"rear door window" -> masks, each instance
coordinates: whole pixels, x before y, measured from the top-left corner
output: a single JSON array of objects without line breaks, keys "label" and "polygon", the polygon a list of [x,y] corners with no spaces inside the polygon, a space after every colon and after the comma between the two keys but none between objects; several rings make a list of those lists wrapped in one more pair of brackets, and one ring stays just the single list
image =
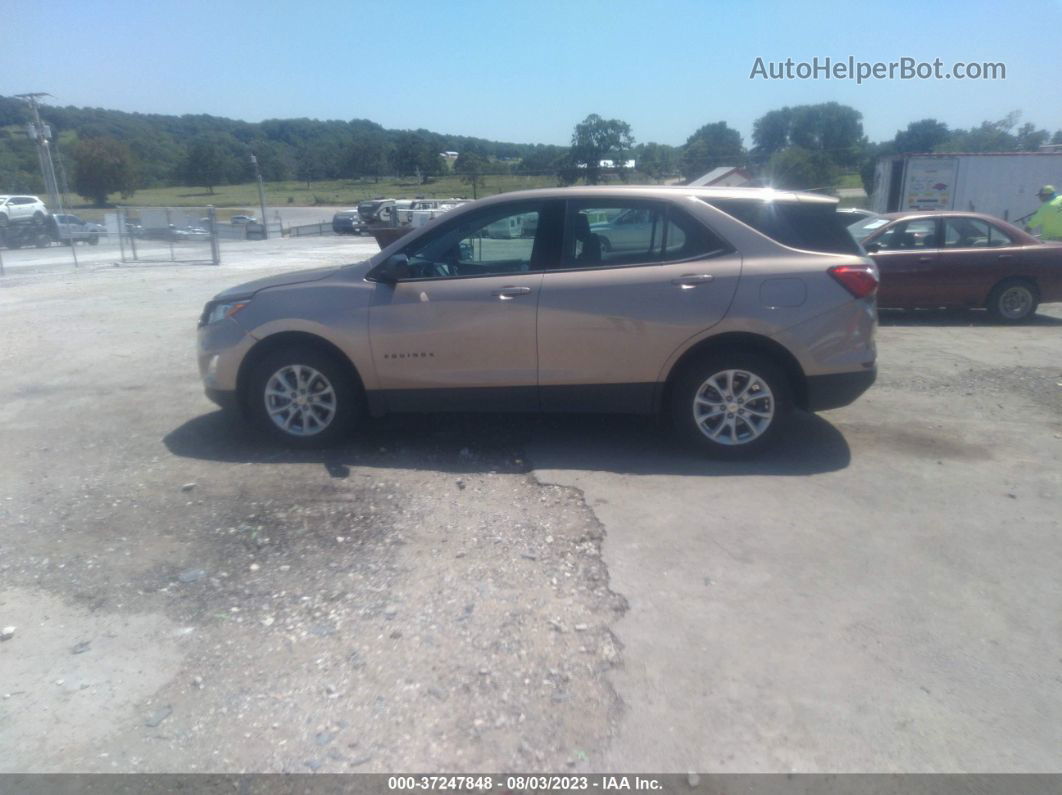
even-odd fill
[{"label": "rear door window", "polygon": [[842,216],[836,212],[836,205],[831,203],[806,203],[787,201],[770,202],[761,200],[737,199],[706,199],[704,201],[785,246],[805,250],[858,255],[862,253],[860,247],[853,239]]},{"label": "rear door window", "polygon": [[944,228],[944,246],[948,248],[984,248],[1008,246],[1014,245],[1012,239],[997,228],[987,222],[972,218],[962,217],[954,217],[945,219]]},{"label": "rear door window", "polygon": [[728,250],[727,244],[696,220],[663,202],[615,200],[574,200],[568,202],[565,242],[562,268],[608,267],[656,263],[694,258]]}]

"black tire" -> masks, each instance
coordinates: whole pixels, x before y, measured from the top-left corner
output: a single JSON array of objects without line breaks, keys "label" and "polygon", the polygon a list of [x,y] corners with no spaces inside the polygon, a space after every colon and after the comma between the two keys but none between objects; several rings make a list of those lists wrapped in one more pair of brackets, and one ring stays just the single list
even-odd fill
[{"label": "black tire", "polygon": [[6,228],[8,225],[8,216],[4,213],[0,213],[0,228]]},{"label": "black tire", "polygon": [[38,248],[45,248],[50,244],[51,240],[47,235],[43,234],[38,234],[35,240],[35,246]]},{"label": "black tire", "polygon": [[89,245],[96,246],[99,242],[99,235],[91,235],[88,239]]},{"label": "black tire", "polygon": [[1039,302],[1039,295],[1036,286],[1030,281],[1018,278],[1011,278],[998,283],[990,292],[986,305],[991,316],[998,322],[1010,324],[1024,322],[1035,315]]},{"label": "black tire", "polygon": [[602,253],[608,253],[612,251],[612,245],[610,239],[602,235],[598,235],[600,243]]},{"label": "black tire", "polygon": [[[782,368],[767,356],[752,352],[733,351],[708,354],[684,367],[674,383],[671,392],[670,408],[673,427],[681,442],[719,458],[730,459],[744,458],[758,454],[774,443],[790,418],[793,406],[791,385]],[[730,382],[735,391],[728,394],[722,389],[728,382],[727,371],[732,373]],[[713,415],[711,403],[718,403],[723,414]],[[752,389],[751,398],[737,390]],[[703,413],[699,419],[695,414],[696,410]],[[770,414],[765,423],[762,414]]]},{"label": "black tire", "polygon": [[33,216],[33,222],[38,225],[44,222],[44,214],[40,211],[36,211]]},{"label": "black tire", "polygon": [[[338,360],[330,353],[306,345],[292,345],[272,351],[256,364],[248,380],[243,400],[250,418],[255,425],[274,440],[286,446],[305,449],[331,446],[346,437],[363,415],[364,401],[360,385],[350,366]],[[298,399],[307,400],[306,393],[322,389],[322,380],[306,372],[307,367],[316,373],[332,389],[332,399],[286,411],[284,407],[294,403],[291,399],[274,395],[267,398],[267,387],[277,375]],[[282,422],[289,421],[291,431],[283,429],[270,415],[266,400],[272,402],[275,416]],[[300,383],[294,368],[299,368],[307,378],[305,391],[298,395]],[[330,408],[331,416],[319,431],[314,426],[314,421],[327,416]]]}]

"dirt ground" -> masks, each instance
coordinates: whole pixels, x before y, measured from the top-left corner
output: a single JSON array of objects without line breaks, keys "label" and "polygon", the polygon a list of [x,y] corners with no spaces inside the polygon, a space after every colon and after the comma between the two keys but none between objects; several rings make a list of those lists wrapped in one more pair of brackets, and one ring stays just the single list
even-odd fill
[{"label": "dirt ground", "polygon": [[[309,772],[650,769],[660,770],[1045,769],[1062,765],[1062,625],[1058,621],[1061,540],[1062,310],[1046,306],[1033,324],[1017,329],[994,327],[977,313],[892,314],[883,319],[881,383],[854,407],[799,421],[780,451],[756,463],[722,467],[673,450],[650,421],[630,418],[392,417],[327,453],[290,453],[266,446],[221,415],[203,396],[194,363],[195,322],[204,302],[224,287],[284,269],[356,261],[376,249],[369,241],[317,238],[232,248],[222,266],[86,267],[76,273],[19,273],[0,281],[0,441],[0,626],[16,628],[0,645],[0,771]],[[901,732],[896,723],[936,710],[951,717],[953,732],[942,724],[862,757],[855,748]],[[888,587],[925,601],[975,600],[926,618],[915,601],[899,602],[876,581],[881,560],[889,560]],[[836,634],[819,634],[843,601],[875,617],[845,615]],[[814,560],[834,568],[794,578],[783,586],[780,571]],[[957,620],[971,638],[1000,654],[976,653],[953,638]],[[877,531],[873,541],[848,539],[840,530],[861,524]],[[961,716],[938,699],[968,700],[985,697]],[[874,703],[872,680],[894,700],[888,710]],[[962,591],[974,570],[991,593]],[[936,678],[907,681],[927,664]]]}]

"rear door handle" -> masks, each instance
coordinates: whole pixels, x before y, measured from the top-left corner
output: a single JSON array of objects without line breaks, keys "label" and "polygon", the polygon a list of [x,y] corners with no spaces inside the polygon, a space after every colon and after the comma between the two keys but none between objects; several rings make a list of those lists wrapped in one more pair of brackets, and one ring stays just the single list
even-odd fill
[{"label": "rear door handle", "polygon": [[678,286],[684,289],[692,288],[698,285],[714,281],[714,276],[710,274],[701,274],[686,274],[671,281],[673,285]]},{"label": "rear door handle", "polygon": [[522,286],[506,286],[492,292],[492,295],[504,301],[507,301],[520,296],[529,294],[533,291],[530,287]]}]

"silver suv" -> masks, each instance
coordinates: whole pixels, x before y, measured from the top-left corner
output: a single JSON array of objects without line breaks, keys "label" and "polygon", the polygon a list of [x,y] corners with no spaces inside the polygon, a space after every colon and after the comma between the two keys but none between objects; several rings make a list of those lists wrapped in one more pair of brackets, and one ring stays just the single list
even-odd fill
[{"label": "silver suv", "polygon": [[[738,456],[761,450],[777,437],[794,407],[814,412],[851,403],[874,382],[877,270],[847,232],[832,198],[764,189],[621,187],[551,189],[500,195],[461,206],[394,242],[366,263],[270,277],[227,290],[206,305],[199,324],[198,361],[208,396],[224,408],[237,408],[272,437],[300,447],[332,443],[370,416],[392,412],[501,411],[667,413],[684,440],[722,456]],[[493,233],[515,223],[532,232],[507,237]],[[602,241],[604,231],[624,226],[622,243]]]}]

